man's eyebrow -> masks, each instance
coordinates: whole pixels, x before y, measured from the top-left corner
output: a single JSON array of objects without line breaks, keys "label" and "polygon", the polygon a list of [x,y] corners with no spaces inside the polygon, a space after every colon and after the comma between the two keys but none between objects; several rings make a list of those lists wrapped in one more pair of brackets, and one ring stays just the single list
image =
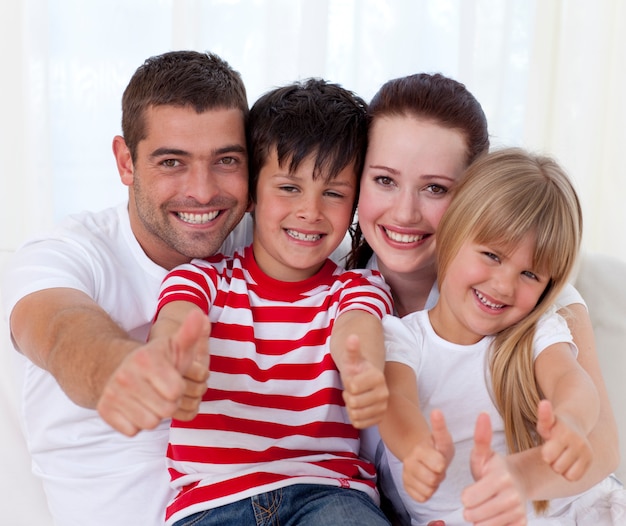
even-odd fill
[{"label": "man's eyebrow", "polygon": [[[153,151],[150,155],[151,158],[166,156],[170,156],[185,157],[191,155],[188,151],[176,148],[162,147]],[[233,144],[224,146],[217,149],[212,152],[215,155],[221,155],[227,153],[246,153],[246,148],[239,144]]]},{"label": "man's eyebrow", "polygon": [[175,156],[186,156],[191,155],[187,151],[175,148],[160,147],[153,151],[150,155],[151,158],[166,156],[170,155]]},{"label": "man's eyebrow", "polygon": [[246,148],[240,144],[233,144],[231,145],[227,145],[217,149],[213,152],[216,154],[221,154],[233,152],[234,153],[246,153]]}]

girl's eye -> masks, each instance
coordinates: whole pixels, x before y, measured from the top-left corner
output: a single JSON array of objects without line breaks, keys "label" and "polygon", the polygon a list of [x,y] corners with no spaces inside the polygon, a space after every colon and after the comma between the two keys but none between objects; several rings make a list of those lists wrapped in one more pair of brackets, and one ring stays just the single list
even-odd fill
[{"label": "girl's eye", "polygon": [[495,254],[491,252],[485,251],[484,250],[483,254],[490,259],[495,260],[493,261],[499,262],[500,260],[500,258]]},{"label": "girl's eye", "polygon": [[523,271],[522,274],[527,277],[533,280],[538,281],[539,281],[539,279],[537,275],[530,271]]},{"label": "girl's eye", "polygon": [[378,184],[382,186],[392,186],[394,183],[393,179],[387,176],[376,176],[375,178],[374,176],[374,181]]}]

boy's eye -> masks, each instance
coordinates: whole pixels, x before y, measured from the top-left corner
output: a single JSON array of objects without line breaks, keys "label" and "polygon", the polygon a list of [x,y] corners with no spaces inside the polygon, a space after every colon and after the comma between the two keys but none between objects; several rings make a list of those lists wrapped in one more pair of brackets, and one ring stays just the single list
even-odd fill
[{"label": "boy's eye", "polygon": [[290,193],[293,193],[298,191],[297,187],[292,185],[282,185],[278,188],[280,188],[280,190]]},{"label": "boy's eye", "polygon": [[333,198],[343,198],[344,196],[344,195],[335,191],[326,191],[325,194],[326,195]]}]

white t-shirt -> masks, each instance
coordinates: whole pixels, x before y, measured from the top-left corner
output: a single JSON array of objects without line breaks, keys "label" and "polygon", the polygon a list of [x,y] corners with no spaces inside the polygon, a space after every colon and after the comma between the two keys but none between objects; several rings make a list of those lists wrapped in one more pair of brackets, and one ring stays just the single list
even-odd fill
[{"label": "white t-shirt", "polygon": [[[404,490],[402,479],[402,463],[387,449],[387,454],[393,479],[403,501],[411,515],[413,524],[426,524],[432,520],[441,519],[451,526],[464,524],[460,499],[462,490],[473,482],[469,467],[469,459],[473,444],[473,436],[476,419],[481,412],[489,413],[493,431],[492,448],[505,455],[507,451],[504,433],[504,424],[490,396],[490,380],[486,361],[493,337],[486,337],[473,345],[460,345],[451,343],[438,336],[431,326],[427,311],[419,311],[401,318],[386,316],[383,321],[388,360],[403,363],[414,369],[417,379],[421,410],[427,419],[434,408],[442,410],[455,446],[455,454],[442,483],[432,497],[425,503],[417,503]],[[560,342],[568,342],[576,353],[569,329],[564,319],[553,311],[539,320],[534,340],[534,358],[550,345]]]},{"label": "white t-shirt", "polygon": [[[25,434],[35,473],[42,478],[50,509],[56,523],[63,526],[163,525],[166,503],[173,497],[164,463],[170,421],[164,421],[155,429],[129,438],[114,430],[100,418],[96,411],[81,408],[69,400],[52,376],[23,358],[22,412]],[[135,338],[145,341],[155,311],[161,282],[167,271],[147,258],[131,231],[126,203],[97,213],[86,212],[69,217],[49,233],[29,241],[18,250],[5,269],[2,286],[3,312],[9,314],[19,299],[35,291],[57,287],[79,289],[92,298]],[[252,237],[252,222],[248,214],[221,249],[226,253],[233,253],[235,248],[249,244]]]}]

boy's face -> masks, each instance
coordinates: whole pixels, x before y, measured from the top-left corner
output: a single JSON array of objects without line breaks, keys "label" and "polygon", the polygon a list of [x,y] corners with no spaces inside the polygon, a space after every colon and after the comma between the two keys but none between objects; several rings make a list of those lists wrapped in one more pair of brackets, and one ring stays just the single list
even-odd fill
[{"label": "boy's face", "polygon": [[276,152],[272,151],[260,172],[257,181],[253,246],[256,263],[270,277],[284,281],[299,281],[309,278],[319,271],[327,258],[340,244],[346,233],[352,218],[352,212],[356,193],[357,179],[353,164],[344,169],[333,180],[326,180],[322,177],[313,180],[314,157],[310,157],[300,164],[296,172],[290,174],[287,167],[279,167]]}]

